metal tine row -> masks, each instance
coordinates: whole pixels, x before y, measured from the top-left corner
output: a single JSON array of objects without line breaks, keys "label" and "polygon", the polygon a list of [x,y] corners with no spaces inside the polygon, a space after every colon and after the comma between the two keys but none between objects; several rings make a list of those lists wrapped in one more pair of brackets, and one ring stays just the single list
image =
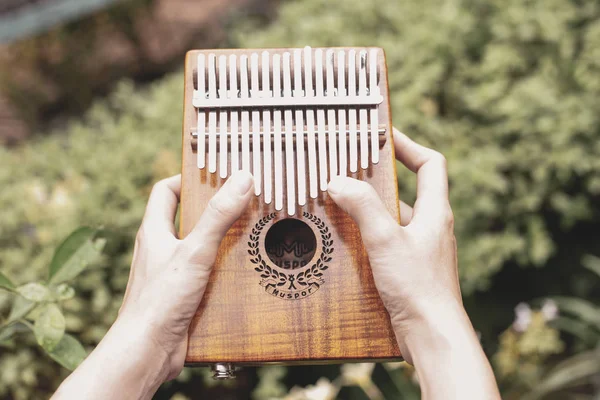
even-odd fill
[{"label": "metal tine row", "polygon": [[[234,100],[229,108],[198,108],[198,168],[206,168],[206,136],[208,136],[208,170],[213,174],[217,169],[217,131],[219,138],[219,174],[222,178],[239,169],[251,171],[255,178],[255,195],[264,194],[264,200],[269,205],[275,199],[275,209],[283,209],[284,185],[287,202],[287,212],[294,215],[296,204],[303,206],[307,200],[307,168],[308,172],[308,194],[313,198],[318,197],[318,190],[326,191],[328,179],[333,176],[357,171],[358,157],[364,170],[369,166],[369,146],[372,162],[377,163],[379,158],[377,106],[368,105],[368,96],[379,95],[377,71],[378,50],[373,48],[368,56],[366,50],[360,52],[330,49],[323,55],[323,50],[307,48],[281,54],[262,53],[260,63],[258,54],[221,56],[199,53],[198,58],[198,94],[207,98],[243,99],[244,104],[251,104],[252,99],[271,98],[276,105],[278,100],[298,100],[313,97],[342,97],[354,94],[365,101],[365,106],[303,107],[236,107]],[[231,171],[228,171],[228,131],[233,144],[241,139],[241,167],[238,146],[231,146]],[[304,135],[306,126],[306,150],[304,140],[294,140],[296,135]],[[252,138],[252,167],[250,157],[250,133]],[[271,134],[271,124],[273,133],[273,156],[271,152]]]},{"label": "metal tine row", "polygon": [[[194,83],[194,88],[207,99],[229,99],[242,98],[242,88],[238,86],[235,91],[230,84],[231,78],[240,83],[242,73],[243,59],[251,60],[253,54],[258,55],[258,63],[260,80],[258,90],[273,92],[273,72],[271,60],[274,54],[266,50],[258,53],[219,55],[214,53],[200,53],[198,57],[204,59],[204,65],[197,66],[204,71],[204,76],[201,71],[195,70]],[[333,58],[324,56],[328,62],[333,62],[334,80],[334,96],[342,96],[337,92],[344,93],[348,96],[358,96],[359,74],[360,66],[365,63],[367,83],[367,93],[371,93],[370,83],[373,78],[378,83],[378,69],[372,78],[368,62],[370,55],[368,49],[361,50],[353,49],[349,50],[335,49],[314,49],[307,47],[303,49],[293,49],[289,52],[293,59],[293,54],[299,52],[303,55],[310,52],[314,61],[314,55],[319,52],[323,54],[334,54]],[[304,69],[304,62],[300,67],[301,92],[312,91],[314,96],[315,86],[306,86],[307,82],[315,83],[317,72],[314,62],[309,70]],[[219,87],[221,71],[218,67],[219,61],[223,56],[228,63],[233,62],[238,66],[234,71],[229,68],[225,71],[226,88]],[[350,60],[349,53],[354,52],[355,59],[353,64],[355,69],[353,76],[355,81],[354,92],[349,91],[347,85],[339,86],[338,82],[349,82],[349,72],[348,68]],[[208,90],[210,79],[209,75],[210,71],[208,64],[210,56],[214,56],[215,68],[214,72],[217,89],[214,96],[210,94]],[[269,76],[266,82],[262,80],[264,62],[269,66],[268,70]],[[325,60],[321,65],[322,69],[322,75],[326,77],[327,69]],[[246,75],[250,77],[250,61],[245,63]],[[293,61],[291,65],[292,76],[296,76],[295,65]],[[245,97],[250,99],[252,93],[251,86],[246,87],[249,95]],[[375,55],[375,62],[378,55],[377,49],[372,49]],[[338,71],[344,74],[339,81],[338,76]],[[271,55],[268,59],[263,58],[264,53]],[[325,95],[329,95],[327,87],[324,87]],[[340,53],[344,54],[341,60],[337,57]],[[270,93],[269,97],[279,97]],[[305,77],[309,71],[311,76]],[[235,77],[229,76],[236,73]]]}]

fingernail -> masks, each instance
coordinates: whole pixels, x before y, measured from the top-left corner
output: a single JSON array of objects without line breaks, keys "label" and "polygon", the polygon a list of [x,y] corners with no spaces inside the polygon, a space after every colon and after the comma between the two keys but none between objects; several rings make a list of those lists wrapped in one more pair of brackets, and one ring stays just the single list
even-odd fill
[{"label": "fingernail", "polygon": [[230,180],[230,184],[235,191],[241,195],[245,195],[251,188],[253,184],[253,175],[246,171],[237,171],[231,176]]},{"label": "fingernail", "polygon": [[340,176],[335,176],[337,177],[332,178],[327,187],[327,191],[332,194],[339,194],[343,189],[346,184],[346,180],[345,178]]}]

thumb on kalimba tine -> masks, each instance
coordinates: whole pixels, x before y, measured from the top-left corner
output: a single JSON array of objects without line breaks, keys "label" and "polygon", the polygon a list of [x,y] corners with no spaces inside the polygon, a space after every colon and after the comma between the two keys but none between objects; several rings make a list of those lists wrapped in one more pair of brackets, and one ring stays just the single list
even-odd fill
[{"label": "thumb on kalimba tine", "polygon": [[348,213],[357,224],[367,251],[370,251],[384,246],[397,239],[401,229],[397,221],[391,216],[380,197],[372,186],[366,182],[347,177],[337,176],[332,179],[328,185],[328,192],[330,196],[338,206]]},{"label": "thumb on kalimba tine", "polygon": [[192,250],[191,256],[197,263],[212,265],[221,241],[231,226],[244,212],[252,196],[253,176],[247,171],[237,171],[227,181],[215,195],[210,200],[207,207],[194,228],[184,240]]}]

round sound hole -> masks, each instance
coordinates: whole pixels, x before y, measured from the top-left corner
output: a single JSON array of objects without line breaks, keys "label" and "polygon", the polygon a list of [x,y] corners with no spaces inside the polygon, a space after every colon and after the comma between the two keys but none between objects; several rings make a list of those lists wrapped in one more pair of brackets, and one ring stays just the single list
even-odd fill
[{"label": "round sound hole", "polygon": [[317,245],[315,235],[309,225],[300,220],[292,218],[288,218],[276,222],[267,232],[265,239],[265,249],[269,258],[274,264],[283,269],[290,270],[301,268],[309,264],[315,254]]}]

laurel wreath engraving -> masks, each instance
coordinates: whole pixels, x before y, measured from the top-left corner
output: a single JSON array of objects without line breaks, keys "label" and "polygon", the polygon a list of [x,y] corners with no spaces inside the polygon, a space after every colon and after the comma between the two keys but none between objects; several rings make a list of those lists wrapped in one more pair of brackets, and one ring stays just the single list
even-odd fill
[{"label": "laurel wreath engraving", "polygon": [[261,274],[261,286],[274,285],[279,287],[289,284],[287,290],[298,290],[297,285],[304,287],[313,284],[319,286],[324,283],[322,271],[328,270],[328,263],[332,260],[333,242],[329,229],[320,218],[310,213],[303,212],[303,216],[309,219],[319,230],[321,236],[322,252],[320,256],[313,265],[301,272],[288,274],[280,272],[268,265],[259,252],[259,238],[262,231],[269,222],[275,218],[276,213],[272,213],[262,218],[255,224],[249,237],[250,241],[248,243],[249,247],[248,252],[252,257],[250,260],[255,266],[255,270]]}]

